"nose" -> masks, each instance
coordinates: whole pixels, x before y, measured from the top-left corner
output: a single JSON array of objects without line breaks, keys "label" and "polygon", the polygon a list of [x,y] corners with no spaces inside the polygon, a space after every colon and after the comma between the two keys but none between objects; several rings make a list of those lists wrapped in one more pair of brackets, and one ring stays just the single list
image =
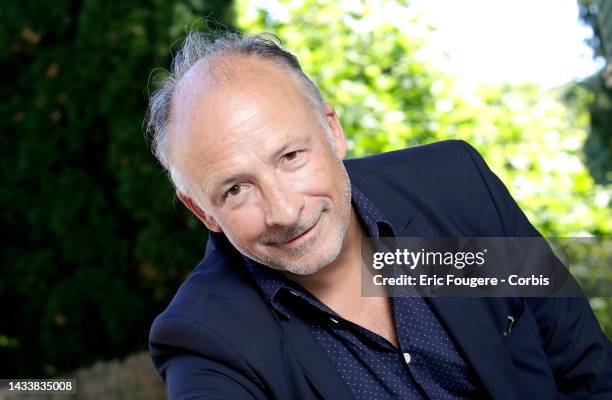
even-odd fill
[{"label": "nose", "polygon": [[265,201],[265,206],[266,224],[269,226],[292,226],[299,222],[301,213],[304,207],[304,198],[295,189],[290,183],[277,177],[271,177],[265,186],[263,193]]}]

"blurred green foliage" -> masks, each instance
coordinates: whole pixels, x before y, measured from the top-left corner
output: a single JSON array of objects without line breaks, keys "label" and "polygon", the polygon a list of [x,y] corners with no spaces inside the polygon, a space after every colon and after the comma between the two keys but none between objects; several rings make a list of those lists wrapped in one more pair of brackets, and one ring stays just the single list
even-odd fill
[{"label": "blurred green foliage", "polygon": [[171,186],[154,161],[143,139],[142,123],[146,106],[149,74],[155,66],[169,66],[171,44],[181,37],[197,16],[212,16],[221,21],[232,21],[230,0],[176,2],[167,0],[133,1],[68,0],[49,2],[8,1],[0,4],[0,63],[2,70],[0,117],[1,178],[0,195],[2,238],[0,301],[3,307],[0,330],[0,377],[14,377],[52,375],[104,358],[119,357],[146,346],[148,330],[154,316],[166,305],[178,286],[203,253],[206,235],[182,207],[173,207]]},{"label": "blurred green foliage", "polygon": [[[590,123],[588,136],[584,144],[584,151],[586,158],[586,164],[595,181],[602,184],[612,184],[612,86],[608,85],[601,71],[577,83],[573,89],[568,91],[566,98],[571,103],[575,98],[575,91],[587,91],[591,94],[590,101],[586,104],[590,117]],[[612,71],[612,66],[609,66],[610,71]]]},{"label": "blurred green foliage", "polygon": [[[238,0],[238,25],[250,32],[274,31],[300,59],[306,72],[319,84],[327,100],[336,107],[348,138],[352,157],[450,138],[467,140],[480,151],[493,171],[500,176],[536,228],[546,237],[609,236],[612,231],[611,187],[596,184],[586,168],[583,148],[590,119],[586,108],[594,101],[592,92],[572,85],[554,90],[545,90],[534,84],[486,86],[467,86],[453,77],[439,72],[427,63],[427,34],[432,28],[421,22],[419,16],[410,12],[410,6],[384,0],[357,1],[348,3],[328,0],[274,1],[266,8],[258,8],[254,0]],[[606,333],[612,338],[612,298],[593,298],[591,303]],[[608,265],[606,270],[582,268],[574,272],[581,280],[612,279],[612,271]],[[396,14],[403,18],[403,24],[392,24],[389,19]],[[571,100],[569,105],[563,101],[569,96]]]},{"label": "blurred green foliage", "polygon": [[[577,83],[577,90],[587,89],[592,95],[591,101],[587,104],[591,119],[589,135],[584,146],[584,150],[587,157],[586,162],[588,167],[596,182],[604,184],[612,184],[612,39],[609,34],[612,30],[612,16],[610,3],[606,0],[577,0],[580,18],[584,24],[590,27],[593,35],[585,41],[593,49],[595,57],[607,57],[607,68]],[[568,98],[572,100],[572,92]],[[606,31],[608,36],[606,41],[605,35]]]},{"label": "blurred green foliage", "polygon": [[603,0],[577,0],[580,20],[586,25],[590,27],[593,33],[591,37],[586,40],[586,43],[593,49],[595,57],[605,57],[605,51],[602,34],[602,30],[600,26],[598,15],[600,11],[600,5]]}]

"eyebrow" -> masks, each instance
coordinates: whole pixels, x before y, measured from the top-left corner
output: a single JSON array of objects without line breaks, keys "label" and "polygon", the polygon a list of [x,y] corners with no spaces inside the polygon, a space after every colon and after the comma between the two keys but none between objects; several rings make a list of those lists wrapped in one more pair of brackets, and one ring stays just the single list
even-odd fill
[{"label": "eyebrow", "polygon": [[245,173],[239,173],[231,175],[222,181],[217,185],[214,186],[219,189],[232,183],[239,180],[243,180],[248,178],[249,174]]},{"label": "eyebrow", "polygon": [[272,158],[274,159],[278,158],[281,154],[285,152],[290,148],[300,142],[303,142],[303,140],[299,140],[293,139],[288,142],[287,142],[276,151],[272,154]]}]

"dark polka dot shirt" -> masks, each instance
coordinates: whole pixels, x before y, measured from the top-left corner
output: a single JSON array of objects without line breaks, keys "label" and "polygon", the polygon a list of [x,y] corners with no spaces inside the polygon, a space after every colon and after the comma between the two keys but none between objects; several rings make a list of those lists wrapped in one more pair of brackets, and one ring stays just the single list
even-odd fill
[{"label": "dark polka dot shirt", "polygon": [[[466,362],[441,324],[424,299],[420,297],[392,297],[391,302],[400,349],[394,347],[388,340],[360,326],[342,318],[298,284],[288,280],[279,273],[244,256],[248,269],[252,274],[267,301],[279,312],[289,317],[286,307],[292,307],[292,311],[309,325],[313,335],[351,391],[355,399],[372,400],[397,399],[472,399],[483,397],[479,382],[472,369]],[[352,202],[357,214],[367,228],[369,235],[375,238],[394,236],[393,230],[380,211],[353,184],[352,189]]]}]

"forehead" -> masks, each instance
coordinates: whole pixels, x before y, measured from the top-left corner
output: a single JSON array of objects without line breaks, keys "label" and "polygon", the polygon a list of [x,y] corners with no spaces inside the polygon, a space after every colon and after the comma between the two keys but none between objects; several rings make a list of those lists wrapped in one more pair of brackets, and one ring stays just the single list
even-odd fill
[{"label": "forehead", "polygon": [[192,179],[211,181],[216,173],[238,167],[250,157],[262,157],[266,151],[272,151],[273,147],[311,130],[316,119],[314,112],[298,88],[292,75],[281,67],[266,61],[238,56],[230,56],[214,64],[204,61],[197,63],[183,78],[175,91],[169,124],[171,157],[174,164]]}]

